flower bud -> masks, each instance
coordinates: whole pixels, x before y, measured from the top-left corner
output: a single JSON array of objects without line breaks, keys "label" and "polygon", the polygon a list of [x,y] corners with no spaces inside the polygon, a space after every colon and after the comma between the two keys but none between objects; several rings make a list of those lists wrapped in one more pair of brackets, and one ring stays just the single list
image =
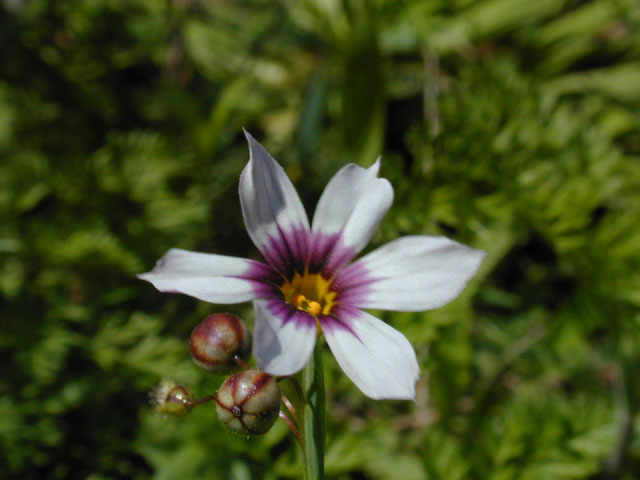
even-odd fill
[{"label": "flower bud", "polygon": [[163,380],[154,391],[151,392],[151,402],[157,412],[165,414],[180,416],[188,413],[190,406],[189,404],[191,397],[190,393],[185,387],[176,385],[172,380]]},{"label": "flower bud", "polygon": [[270,430],[278,417],[280,406],[281,392],[274,378],[262,371],[256,370],[246,370],[230,377],[222,384],[216,395],[216,409],[219,419],[233,431],[240,434],[259,435],[263,434]]},{"label": "flower bud", "polygon": [[238,357],[246,361],[250,356],[251,342],[250,334],[243,321],[237,316],[226,313],[217,313],[207,316],[192,332],[190,340],[190,350],[192,359],[199,367],[216,374],[228,373],[237,367],[234,357]]}]

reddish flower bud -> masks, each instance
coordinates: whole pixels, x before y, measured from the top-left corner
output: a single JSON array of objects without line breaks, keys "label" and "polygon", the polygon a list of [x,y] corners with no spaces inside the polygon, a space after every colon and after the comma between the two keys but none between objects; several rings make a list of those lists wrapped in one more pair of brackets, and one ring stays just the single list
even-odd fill
[{"label": "reddish flower bud", "polygon": [[274,378],[262,371],[256,370],[247,370],[231,376],[222,385],[216,395],[216,409],[219,419],[233,431],[240,434],[259,435],[263,434],[270,430],[279,415],[281,394],[278,386]]},{"label": "reddish flower bud", "polygon": [[219,374],[228,373],[238,367],[234,359],[237,356],[243,360],[249,359],[251,347],[251,337],[243,321],[237,316],[226,313],[216,313],[209,316],[191,331],[190,346],[191,357],[198,366],[212,373]]}]

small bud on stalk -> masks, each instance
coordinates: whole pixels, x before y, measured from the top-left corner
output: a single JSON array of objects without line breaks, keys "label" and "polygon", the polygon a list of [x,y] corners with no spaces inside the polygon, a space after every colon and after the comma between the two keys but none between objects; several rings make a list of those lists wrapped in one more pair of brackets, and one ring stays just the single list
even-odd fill
[{"label": "small bud on stalk", "polygon": [[214,374],[223,374],[231,372],[238,366],[235,360],[236,355],[240,360],[246,360],[250,357],[251,343],[251,337],[243,321],[237,316],[226,313],[218,313],[207,316],[192,332],[190,340],[190,351],[193,361],[200,367]]},{"label": "small bud on stalk", "polygon": [[156,411],[160,413],[181,416],[187,414],[190,408],[190,402],[191,396],[189,392],[185,387],[176,385],[172,380],[163,380],[151,394],[151,401]]},{"label": "small bud on stalk", "polygon": [[256,370],[246,370],[230,377],[222,384],[216,395],[216,409],[219,419],[233,431],[240,434],[259,435],[263,434],[270,430],[278,417],[280,409],[281,392],[274,378],[262,371]]}]

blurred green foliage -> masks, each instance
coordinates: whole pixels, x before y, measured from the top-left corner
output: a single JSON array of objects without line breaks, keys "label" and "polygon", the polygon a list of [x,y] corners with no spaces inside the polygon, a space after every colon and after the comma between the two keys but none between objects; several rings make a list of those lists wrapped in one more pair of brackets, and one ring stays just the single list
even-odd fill
[{"label": "blurred green foliage", "polygon": [[481,271],[459,300],[440,310],[420,314],[378,313],[408,336],[417,351],[422,371],[417,403],[371,401],[358,392],[327,354],[328,420],[327,475],[333,479],[633,479],[640,470],[640,389],[635,376],[640,368],[640,6],[636,0],[292,0],[239,2],[203,0],[5,0],[0,7],[0,362],[0,476],[10,479],[276,479],[300,477],[298,447],[281,423],[263,438],[247,439],[229,434],[217,422],[213,408],[201,407],[184,419],[162,418],[147,406],[147,393],[162,377],[169,376],[201,395],[213,393],[221,381],[199,370],[188,357],[188,332],[209,312],[229,310],[253,321],[249,305],[217,307],[182,296],[161,294],[135,278],[171,247],[256,257],[242,223],[237,193],[237,178],[248,157],[241,127],[255,134],[287,169],[310,212],[329,177],[351,160],[366,165],[383,154],[382,174],[393,182],[397,199],[372,242],[374,246],[408,233],[444,234],[489,252]]}]

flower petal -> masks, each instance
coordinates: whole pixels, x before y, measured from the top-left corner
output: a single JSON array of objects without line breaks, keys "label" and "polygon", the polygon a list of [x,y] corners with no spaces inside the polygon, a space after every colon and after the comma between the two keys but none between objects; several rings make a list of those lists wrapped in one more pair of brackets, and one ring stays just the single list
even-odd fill
[{"label": "flower petal", "polygon": [[253,348],[253,352],[260,368],[273,375],[291,375],[302,369],[307,362],[315,345],[317,330],[315,318],[305,312],[299,311],[280,299],[254,300],[255,318]]},{"label": "flower petal", "polygon": [[398,239],[383,246],[363,257],[340,273],[335,282],[342,291],[340,301],[362,308],[408,311],[422,311],[437,308],[449,302],[458,296],[479,267],[485,255],[483,251],[476,250],[443,237],[423,236],[410,236]]},{"label": "flower petal", "polygon": [[414,350],[405,336],[382,321],[365,312],[355,309],[340,309],[337,316],[339,320],[327,316],[321,320],[324,335],[337,361],[346,374],[364,394],[374,399],[415,399],[415,385],[419,377],[419,369]]},{"label": "flower petal", "polygon": [[393,202],[393,189],[390,183],[385,179],[377,177],[380,166],[379,158],[370,168],[366,169],[354,164],[347,165],[337,172],[327,185],[319,201],[313,218],[312,229],[313,233],[328,235],[339,234],[340,238],[339,246],[349,250],[348,256],[338,254],[341,258],[331,260],[343,265],[364,248],[372,236],[381,220]]},{"label": "flower petal", "polygon": [[271,264],[282,272],[293,261],[299,263],[304,267],[307,256],[307,242],[309,223],[304,208],[294,187],[282,168],[269,154],[249,133],[244,131],[249,144],[250,160],[240,176],[239,192],[244,221],[249,234],[253,242]]},{"label": "flower petal", "polygon": [[271,268],[258,262],[241,258],[187,251],[179,249],[170,249],[157,263],[151,272],[138,275],[140,279],[148,281],[162,292],[183,293],[211,303],[220,303],[227,304],[248,301],[267,294],[270,286],[259,279],[268,279],[274,274]]}]

